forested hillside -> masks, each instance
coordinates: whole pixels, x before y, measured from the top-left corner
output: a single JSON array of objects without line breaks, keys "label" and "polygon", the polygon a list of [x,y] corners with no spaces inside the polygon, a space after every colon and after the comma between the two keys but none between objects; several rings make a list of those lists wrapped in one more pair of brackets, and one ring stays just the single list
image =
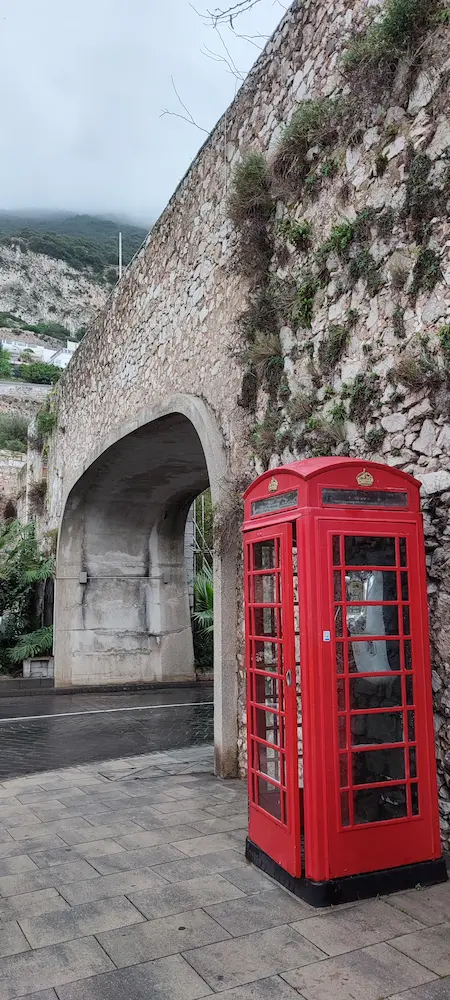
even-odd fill
[{"label": "forested hillside", "polygon": [[116,266],[118,257],[118,232],[122,231],[123,247],[123,263],[128,263],[144,240],[147,232],[145,228],[125,223],[88,215],[72,215],[68,213],[41,214],[0,211],[0,245],[8,246],[12,243],[17,244],[23,249],[64,261],[77,270],[89,269],[97,276],[104,276],[108,268]]}]

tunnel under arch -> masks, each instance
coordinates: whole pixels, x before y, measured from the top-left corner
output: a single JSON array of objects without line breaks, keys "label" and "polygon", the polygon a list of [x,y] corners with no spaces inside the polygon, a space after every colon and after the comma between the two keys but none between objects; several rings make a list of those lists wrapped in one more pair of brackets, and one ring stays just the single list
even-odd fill
[{"label": "tunnel under arch", "polygon": [[[193,499],[210,485],[214,505],[218,503],[226,484],[227,464],[223,438],[214,416],[201,400],[188,396],[177,396],[141,413],[139,418],[115,430],[78,473],[67,492],[59,530],[55,599],[55,686],[61,687],[154,682],[165,683],[194,680],[193,646],[184,555],[184,533],[187,515]],[[236,773],[237,742],[236,619],[236,553],[231,551],[221,558],[214,556],[214,699],[216,772],[228,777]]]}]

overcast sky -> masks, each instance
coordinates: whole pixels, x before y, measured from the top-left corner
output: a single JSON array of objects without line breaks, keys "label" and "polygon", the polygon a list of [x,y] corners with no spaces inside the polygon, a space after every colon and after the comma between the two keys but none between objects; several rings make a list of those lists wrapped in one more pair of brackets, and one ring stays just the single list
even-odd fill
[{"label": "overcast sky", "polygon": [[[124,215],[147,224],[160,213],[206,135],[174,116],[159,117],[164,108],[184,114],[172,89],[171,75],[184,102],[200,125],[209,131],[233,98],[237,84],[225,65],[202,55],[202,46],[222,54],[221,43],[212,28],[204,25],[187,0],[0,0],[0,90],[2,97],[0,152],[0,209],[66,209],[70,211]],[[280,0],[261,0],[254,9],[236,22],[236,29],[247,34],[270,35],[283,15]],[[253,45],[235,38],[225,27],[222,34],[239,70],[247,73],[259,52]],[[196,6],[203,12],[209,0],[197,0]]]}]

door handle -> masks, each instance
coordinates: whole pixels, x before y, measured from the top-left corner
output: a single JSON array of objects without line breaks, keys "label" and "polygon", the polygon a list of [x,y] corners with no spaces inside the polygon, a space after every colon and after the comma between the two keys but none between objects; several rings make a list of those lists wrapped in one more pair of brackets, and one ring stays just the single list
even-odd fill
[{"label": "door handle", "polygon": [[290,669],[288,669],[285,676],[286,678],[286,684],[289,688],[291,686],[292,682],[292,674]]}]

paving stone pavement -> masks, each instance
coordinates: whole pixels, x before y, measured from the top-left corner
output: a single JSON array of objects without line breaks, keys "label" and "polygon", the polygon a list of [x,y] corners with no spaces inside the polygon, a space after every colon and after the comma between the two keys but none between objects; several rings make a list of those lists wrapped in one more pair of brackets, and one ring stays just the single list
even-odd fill
[{"label": "paving stone pavement", "polygon": [[245,784],[238,781],[222,782],[212,776],[213,748],[203,745],[22,776],[0,783],[0,1000],[27,997],[31,1000],[197,1000],[217,994],[225,1000],[438,1000],[450,1000],[450,883],[319,911],[296,899],[246,862],[243,853],[247,817]]}]

